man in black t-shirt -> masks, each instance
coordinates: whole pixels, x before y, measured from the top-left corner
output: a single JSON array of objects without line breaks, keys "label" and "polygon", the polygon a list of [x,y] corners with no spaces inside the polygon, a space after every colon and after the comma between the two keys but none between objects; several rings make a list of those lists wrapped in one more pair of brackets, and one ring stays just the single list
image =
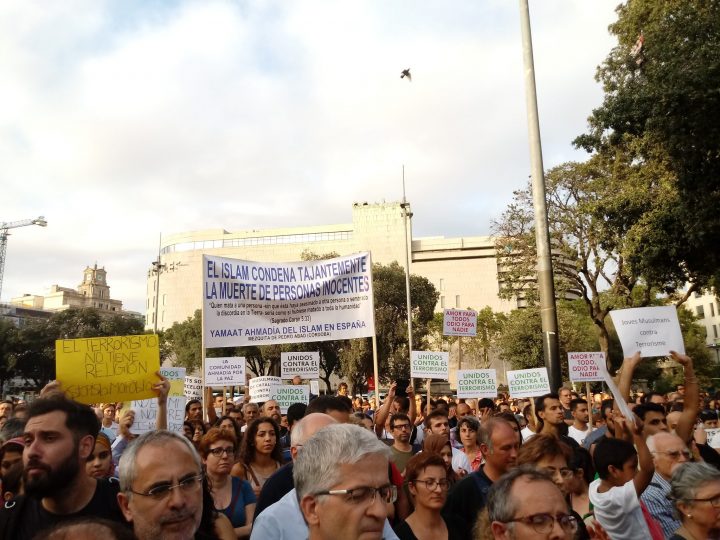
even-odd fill
[{"label": "man in black t-shirt", "polygon": [[23,435],[25,447],[23,454],[25,495],[13,499],[0,510],[0,539],[17,540],[31,539],[40,531],[71,519],[86,516],[99,517],[125,523],[117,503],[118,483],[105,480],[96,480],[85,473],[85,463],[92,452],[100,426],[98,418],[89,406],[72,401],[59,394],[33,401],[28,410],[28,419]]}]

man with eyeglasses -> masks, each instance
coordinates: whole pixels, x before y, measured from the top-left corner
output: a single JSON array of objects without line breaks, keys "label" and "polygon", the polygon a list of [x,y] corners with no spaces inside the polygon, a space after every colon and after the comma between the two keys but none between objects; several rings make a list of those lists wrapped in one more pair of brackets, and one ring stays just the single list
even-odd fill
[{"label": "man with eyeglasses", "polygon": [[495,540],[533,540],[538,539],[571,540],[578,528],[577,519],[568,513],[568,507],[562,493],[547,474],[529,465],[523,465],[512,470],[495,483],[489,492],[487,505],[491,531]]},{"label": "man with eyeglasses", "polygon": [[682,464],[690,461],[691,454],[683,440],[675,434],[660,432],[647,438],[646,443],[652,455],[655,466],[655,473],[649,485],[640,497],[650,513],[658,522],[662,528],[667,539],[683,524],[675,517],[674,506],[668,497],[671,490],[670,480],[675,469]]},{"label": "man with eyeglasses", "polygon": [[120,491],[118,501],[125,518],[132,524],[137,540],[153,540],[157,539],[186,540],[193,539],[200,526],[203,512],[202,463],[191,442],[184,437],[168,431],[155,431],[144,434],[133,442],[124,453],[120,461]]},{"label": "man with eyeglasses", "polygon": [[23,456],[24,471],[23,475],[25,495],[17,497],[0,510],[0,539],[20,540],[33,538],[38,532],[79,517],[99,517],[124,523],[116,498],[118,487],[117,483],[93,478],[86,473],[86,463],[93,450],[95,440],[100,429],[100,423],[95,413],[89,406],[78,403],[60,394],[35,400],[28,409],[28,420],[22,436],[24,445]]},{"label": "man with eyeglasses", "polygon": [[387,524],[388,505],[393,503],[397,496],[396,487],[390,484],[388,476],[389,449],[369,431],[354,425],[339,424],[329,426],[321,430],[307,442],[295,462],[293,473],[298,501],[308,528],[309,540],[365,539],[374,540],[397,538]]},{"label": "man with eyeglasses", "polygon": [[420,449],[419,445],[413,445],[409,443],[413,426],[408,415],[401,413],[393,415],[390,419],[390,426],[393,437],[393,444],[390,448],[392,453],[390,458],[401,473],[404,473],[407,464],[411,457],[417,453]]}]

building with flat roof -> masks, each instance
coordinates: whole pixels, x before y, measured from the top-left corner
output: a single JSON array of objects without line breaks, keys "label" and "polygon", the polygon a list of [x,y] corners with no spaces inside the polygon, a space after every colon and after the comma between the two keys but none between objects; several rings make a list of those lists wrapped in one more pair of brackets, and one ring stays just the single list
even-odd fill
[{"label": "building with flat roof", "polygon": [[685,304],[686,309],[690,311],[698,318],[697,323],[705,328],[706,332],[706,344],[713,352],[715,360],[720,364],[720,302],[716,296],[710,292],[706,291],[695,292],[690,295]]}]

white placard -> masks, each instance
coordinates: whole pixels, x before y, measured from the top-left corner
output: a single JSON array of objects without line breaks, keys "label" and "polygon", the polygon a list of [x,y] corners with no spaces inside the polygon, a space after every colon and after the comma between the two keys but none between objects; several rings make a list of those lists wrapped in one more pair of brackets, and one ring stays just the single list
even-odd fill
[{"label": "white placard", "polygon": [[316,351],[314,352],[281,352],[281,378],[287,380],[299,375],[303,379],[315,379],[319,378],[320,361],[320,353]]},{"label": "white placard", "polygon": [[202,319],[206,348],[264,345],[348,339],[369,337],[375,334],[371,264],[370,254],[365,252],[333,259],[277,263],[264,263],[204,255],[202,265],[204,314]]},{"label": "white placard", "polygon": [[224,386],[244,385],[246,378],[246,357],[220,357],[216,358],[205,358],[205,386],[211,387]]},{"label": "white placard", "polygon": [[411,351],[411,377],[414,378],[448,380],[449,352]]},{"label": "white placard", "polygon": [[319,396],[320,392],[319,387],[319,381],[317,380],[311,380],[310,383],[310,393],[314,395],[315,396]]},{"label": "white placard", "polygon": [[599,366],[606,366],[606,360],[605,353],[601,352],[568,352],[568,369],[571,382],[592,382],[605,380]]},{"label": "white placard", "polygon": [[[167,404],[167,430],[182,433],[185,416],[185,405],[187,400],[184,394],[184,382],[186,369],[180,367],[160,368],[160,373],[170,381],[170,389]],[[133,400],[129,406],[135,411],[135,418],[130,431],[136,435],[156,430],[158,409],[157,398],[141,400]]]},{"label": "white placard", "polygon": [[477,312],[473,310],[445,309],[443,313],[443,335],[448,336],[464,336],[473,337],[477,335]]},{"label": "white placard", "polygon": [[720,449],[720,428],[713,428],[711,429],[705,429],[707,437],[707,444],[711,447],[715,449]]},{"label": "white placard", "polygon": [[457,370],[458,379],[457,392],[457,398],[492,398],[497,397],[497,378],[495,369],[478,369],[474,370]]},{"label": "white placard", "polygon": [[642,357],[668,356],[672,350],[685,355],[684,343],[675,305],[654,307],[633,308],[611,311],[610,315],[623,349],[624,357],[630,357],[639,350]]},{"label": "white placard", "polygon": [[549,379],[546,367],[508,371],[506,372],[510,396],[513,398],[521,398],[541,396],[551,392],[550,388]]},{"label": "white placard", "polygon": [[276,400],[280,406],[282,414],[286,414],[288,407],[294,403],[301,403],[308,404],[310,390],[308,385],[279,385],[272,388],[270,399]]},{"label": "white placard", "polygon": [[202,399],[202,392],[203,386],[201,377],[191,376],[185,376],[184,387],[185,396],[189,399]]},{"label": "white placard", "polygon": [[257,403],[261,403],[271,399],[274,388],[282,384],[282,380],[280,377],[270,376],[262,376],[249,379],[249,388],[250,402]]}]

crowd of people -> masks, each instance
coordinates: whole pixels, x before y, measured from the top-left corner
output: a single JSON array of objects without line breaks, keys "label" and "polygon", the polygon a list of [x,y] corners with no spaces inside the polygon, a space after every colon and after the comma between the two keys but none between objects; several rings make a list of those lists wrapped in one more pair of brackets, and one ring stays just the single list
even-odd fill
[{"label": "crowd of people", "polygon": [[459,399],[416,395],[412,386],[392,384],[378,407],[373,400],[349,396],[346,384],[336,394],[313,397],[309,404],[293,403],[284,415],[274,399],[258,404],[208,393],[203,400],[188,400],[182,432],[168,432],[165,414],[170,383],[158,374],[156,429],[142,434],[133,433],[134,411],[116,402],[86,406],[66,398],[57,382],[47,386],[38,398],[27,404],[10,400],[0,403],[0,475],[3,507],[0,511],[0,538],[17,540],[38,538],[233,539],[269,540],[286,539],[556,539],[701,540],[720,537],[720,457],[705,432],[718,426],[717,396],[701,394],[690,357],[671,353],[684,369],[684,384],[669,394],[630,394],[634,370],[641,360],[639,354],[625,359],[617,379],[620,403],[607,394],[583,395],[568,387],[533,399]]}]

